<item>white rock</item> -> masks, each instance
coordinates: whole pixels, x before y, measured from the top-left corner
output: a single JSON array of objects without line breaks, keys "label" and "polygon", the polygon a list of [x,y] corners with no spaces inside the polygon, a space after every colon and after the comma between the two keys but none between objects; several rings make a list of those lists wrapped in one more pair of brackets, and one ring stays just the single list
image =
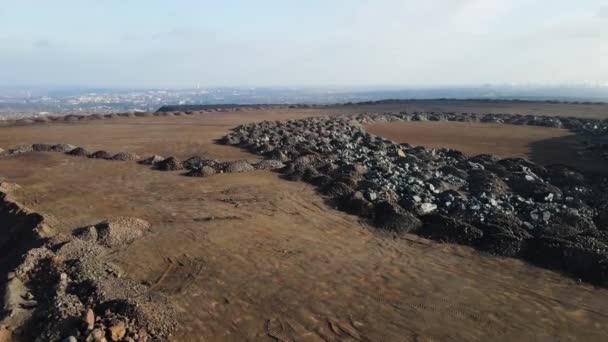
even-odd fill
[{"label": "white rock", "polygon": [[416,195],[412,197],[415,202],[421,202],[422,198]]},{"label": "white rock", "polygon": [[534,181],[534,177],[530,176],[531,175],[526,175],[525,178],[527,181]]},{"label": "white rock", "polygon": [[437,205],[430,203],[423,203],[420,207],[422,214],[427,214],[432,212],[437,209]]}]

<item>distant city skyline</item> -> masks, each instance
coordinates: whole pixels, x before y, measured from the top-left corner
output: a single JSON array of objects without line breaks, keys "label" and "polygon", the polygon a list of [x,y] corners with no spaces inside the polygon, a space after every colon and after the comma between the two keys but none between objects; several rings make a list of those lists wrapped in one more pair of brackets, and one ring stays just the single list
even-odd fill
[{"label": "distant city skyline", "polygon": [[262,0],[258,1],[230,0],[219,2],[186,0],[170,2],[158,0],[107,1],[37,0],[5,0],[0,10],[0,86],[62,86],[128,88],[196,88],[237,86],[242,87],[321,87],[325,86],[384,87],[476,86],[484,84],[608,85],[608,4],[608,0],[589,0],[582,2],[559,0],[430,0],[423,2],[411,0],[342,0],[328,1]]}]

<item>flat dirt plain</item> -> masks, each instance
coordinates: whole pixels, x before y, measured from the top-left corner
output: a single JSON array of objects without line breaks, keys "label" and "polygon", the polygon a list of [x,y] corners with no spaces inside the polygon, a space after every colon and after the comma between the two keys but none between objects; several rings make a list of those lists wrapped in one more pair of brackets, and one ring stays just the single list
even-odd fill
[{"label": "flat dirt plain", "polygon": [[[276,173],[262,171],[240,174],[222,174],[203,179],[180,176],[180,172],[156,171],[136,163],[85,159],[54,153],[31,153],[0,160],[0,176],[23,187],[14,194],[24,205],[57,218],[56,230],[63,233],[116,216],[134,216],[152,222],[151,234],[103,257],[121,266],[128,278],[151,283],[155,292],[170,299],[180,313],[173,341],[502,341],[525,340],[548,341],[602,341],[608,334],[608,291],[529,265],[519,260],[489,256],[461,246],[431,242],[413,235],[389,236],[378,233],[355,217],[333,209],[307,184],[283,180]],[[0,128],[0,146],[4,148],[24,143],[69,143],[92,150],[125,151],[141,154],[186,157],[199,154],[218,159],[256,159],[255,155],[213,142],[238,124],[261,120],[281,120],[336,113],[370,111],[374,109],[353,107],[334,109],[279,109],[218,113],[181,117],[120,118],[100,121],[48,124]],[[440,127],[464,152],[495,152],[503,156],[529,156],[525,146],[539,141],[567,136],[567,132],[539,128],[536,134],[518,134],[516,143],[502,144],[491,139],[505,139],[505,132],[485,136],[489,142],[482,150],[475,139],[459,141],[453,136],[469,130],[450,123]],[[399,128],[390,126],[371,129],[391,137],[404,137]],[[430,145],[440,133],[425,141],[421,134],[409,143]],[[418,131],[417,126],[404,126],[403,130]],[[502,130],[487,124],[487,130]]]}]

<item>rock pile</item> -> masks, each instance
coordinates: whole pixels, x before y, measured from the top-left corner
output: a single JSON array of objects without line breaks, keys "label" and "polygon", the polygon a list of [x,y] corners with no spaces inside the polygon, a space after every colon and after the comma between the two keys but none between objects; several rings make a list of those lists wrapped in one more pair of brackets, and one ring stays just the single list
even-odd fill
[{"label": "rock pile", "polygon": [[87,150],[81,147],[78,147],[66,153],[69,154],[67,155],[82,157],[88,157],[90,154],[91,153]]},{"label": "rock pile", "polygon": [[608,227],[602,214],[608,206],[608,181],[602,176],[585,174],[564,165],[542,166],[520,158],[499,159],[488,154],[470,158],[458,151],[447,149],[428,149],[397,144],[365,132],[361,123],[401,120],[480,120],[570,128],[582,134],[608,135],[606,122],[584,119],[498,115],[487,117],[471,114],[463,115],[439,113],[391,113],[334,117],[320,117],[280,122],[259,122],[238,127],[220,142],[239,146],[287,165],[282,171],[288,179],[306,181],[316,185],[343,210],[368,218],[380,228],[401,232],[414,232],[432,239],[469,245],[494,254],[524,258],[540,265],[565,271],[592,282],[608,285]]},{"label": "rock pile", "polygon": [[89,155],[89,158],[111,160],[113,156],[108,152],[103,150],[99,150]]},{"label": "rock pile", "polygon": [[150,157],[143,160],[139,162],[140,164],[145,165],[156,166],[156,164],[166,159],[161,156],[157,155],[154,155]]},{"label": "rock pile", "polygon": [[155,164],[156,169],[163,171],[171,171],[182,170],[183,166],[181,161],[175,157],[169,157]]}]

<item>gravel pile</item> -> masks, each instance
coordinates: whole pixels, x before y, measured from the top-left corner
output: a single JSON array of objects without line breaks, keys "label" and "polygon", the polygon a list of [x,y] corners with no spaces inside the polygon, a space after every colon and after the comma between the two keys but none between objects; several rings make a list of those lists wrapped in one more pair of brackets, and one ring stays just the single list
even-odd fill
[{"label": "gravel pile", "polygon": [[253,171],[254,167],[248,162],[243,160],[239,160],[235,161],[231,161],[225,162],[219,165],[218,166],[220,172],[231,173],[239,173]]},{"label": "gravel pile", "polygon": [[276,170],[285,167],[285,164],[279,160],[263,160],[254,164],[253,165],[256,170]]},{"label": "gravel pile", "polygon": [[129,152],[120,152],[116,154],[110,159],[114,160],[121,161],[136,161],[140,159],[140,158],[137,154]]},{"label": "gravel pile", "polygon": [[458,151],[447,149],[428,149],[397,144],[365,132],[362,123],[400,120],[471,121],[497,122],[567,128],[589,136],[607,136],[607,121],[532,116],[429,113],[388,113],[335,117],[320,117],[280,122],[259,122],[238,127],[220,142],[239,146],[287,165],[283,170],[286,179],[306,181],[316,185],[343,210],[368,218],[380,228],[401,232],[413,232],[436,240],[466,244],[491,253],[522,258],[546,267],[562,270],[592,282],[608,285],[608,213],[608,183],[605,177],[587,174],[563,165],[541,166],[520,158],[499,159],[488,154],[469,158]]}]

